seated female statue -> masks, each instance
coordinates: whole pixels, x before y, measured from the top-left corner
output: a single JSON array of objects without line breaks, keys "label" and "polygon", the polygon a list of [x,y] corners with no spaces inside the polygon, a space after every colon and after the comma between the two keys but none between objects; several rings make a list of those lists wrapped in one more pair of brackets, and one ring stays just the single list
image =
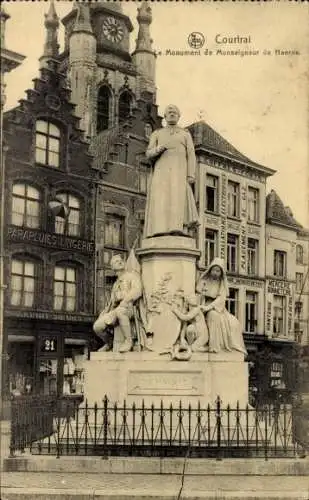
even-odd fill
[{"label": "seated female statue", "polygon": [[238,351],[247,354],[243,339],[242,330],[241,325],[237,318],[228,312],[225,306],[226,300],[229,294],[227,279],[224,267],[224,261],[219,258],[215,258],[212,262],[209,267],[201,276],[197,286],[198,293],[201,294],[201,308],[205,315],[209,333],[209,352],[217,353],[221,351]]}]

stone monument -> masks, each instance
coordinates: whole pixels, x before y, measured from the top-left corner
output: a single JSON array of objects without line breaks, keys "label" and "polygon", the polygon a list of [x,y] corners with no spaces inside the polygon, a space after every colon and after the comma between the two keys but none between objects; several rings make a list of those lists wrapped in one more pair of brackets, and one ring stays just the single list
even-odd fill
[{"label": "stone monument", "polygon": [[248,401],[248,369],[244,359],[246,353],[240,323],[225,308],[228,287],[223,261],[217,257],[200,277],[196,265],[200,254],[194,234],[199,220],[192,189],[195,178],[196,162],[193,142],[190,133],[177,125],[181,113],[175,105],[169,105],[165,110],[166,127],[152,132],[146,154],[151,164],[151,177],[146,206],[144,234],[141,246],[136,252],[132,251],[125,264],[119,255],[112,258],[111,265],[118,278],[113,288],[109,305],[100,315],[94,325],[94,330],[106,343],[99,352],[91,354],[91,360],[86,362],[85,393],[89,403],[100,402],[106,393],[111,401],[134,403],[157,404],[162,400],[167,405],[181,401],[185,404],[213,404],[219,395],[223,403],[246,405]]}]

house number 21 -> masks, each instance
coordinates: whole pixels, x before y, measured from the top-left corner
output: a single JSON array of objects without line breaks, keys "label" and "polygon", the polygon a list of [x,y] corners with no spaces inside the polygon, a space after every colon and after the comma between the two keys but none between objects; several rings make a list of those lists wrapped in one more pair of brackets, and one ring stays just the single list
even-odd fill
[{"label": "house number 21", "polygon": [[55,351],[56,349],[56,344],[55,340],[51,340],[47,339],[45,341],[44,347],[45,349],[43,350],[48,351]]}]

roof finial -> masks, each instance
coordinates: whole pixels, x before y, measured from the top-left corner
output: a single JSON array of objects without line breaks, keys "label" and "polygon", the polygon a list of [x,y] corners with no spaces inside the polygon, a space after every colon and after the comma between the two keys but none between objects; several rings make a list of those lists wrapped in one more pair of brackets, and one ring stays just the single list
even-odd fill
[{"label": "roof finial", "polygon": [[46,60],[51,59],[57,58],[59,51],[58,37],[59,19],[55,9],[54,0],[50,0],[50,3],[48,12],[45,16],[45,20],[44,24],[46,29],[46,36],[43,55],[40,59],[42,67],[45,64]]},{"label": "roof finial", "polygon": [[5,48],[5,25],[6,21],[10,18],[9,14],[5,11],[1,1],[0,8],[0,18],[1,36],[1,48]]},{"label": "roof finial", "polygon": [[84,3],[78,3],[77,6],[78,11],[77,14],[73,30],[73,32],[84,32],[91,33],[92,35],[93,32],[90,20],[90,14],[89,5],[88,5]]},{"label": "roof finial", "polygon": [[139,51],[148,51],[152,52],[152,40],[150,34],[150,25],[152,21],[152,13],[151,8],[148,2],[144,1],[141,3],[141,7],[137,8],[138,12],[137,19],[139,26],[138,37],[136,41],[136,46],[135,53]]},{"label": "roof finial", "polygon": [[47,28],[51,27],[56,29],[57,28],[59,27],[59,19],[56,12],[54,2],[54,0],[50,0],[50,4],[49,9],[47,14],[45,14],[45,27]]},{"label": "roof finial", "polygon": [[200,109],[198,113],[198,119],[199,121],[203,121],[205,117],[205,111],[202,109]]}]

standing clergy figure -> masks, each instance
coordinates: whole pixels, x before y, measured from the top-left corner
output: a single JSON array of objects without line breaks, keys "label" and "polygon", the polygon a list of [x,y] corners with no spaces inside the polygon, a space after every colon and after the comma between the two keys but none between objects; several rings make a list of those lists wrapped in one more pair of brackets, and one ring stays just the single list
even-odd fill
[{"label": "standing clergy figure", "polygon": [[146,206],[144,237],[166,234],[182,235],[187,233],[187,229],[197,224],[198,216],[196,206],[191,187],[195,180],[196,160],[192,138],[189,132],[177,126],[180,115],[179,109],[175,105],[170,105],[166,108],[164,116],[168,126],[152,132],[146,155],[147,159],[153,160],[153,169]]}]

